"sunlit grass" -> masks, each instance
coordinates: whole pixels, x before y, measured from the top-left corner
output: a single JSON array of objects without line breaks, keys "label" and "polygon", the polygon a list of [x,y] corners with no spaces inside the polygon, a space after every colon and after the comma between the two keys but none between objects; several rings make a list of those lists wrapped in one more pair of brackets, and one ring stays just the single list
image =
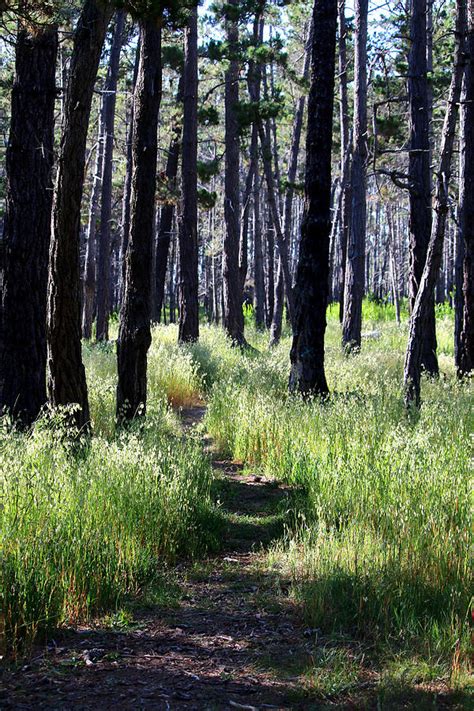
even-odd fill
[{"label": "sunlit grass", "polygon": [[437,320],[441,378],[423,382],[423,406],[419,419],[409,419],[403,409],[402,388],[403,361],[407,330],[406,322],[399,326],[393,321],[365,322],[361,354],[348,358],[341,353],[338,317],[329,317],[327,344],[327,374],[332,396],[328,402],[304,402],[287,394],[289,337],[274,351],[265,350],[254,361],[243,358],[239,370],[228,371],[213,387],[206,425],[223,451],[301,489],[298,524],[270,554],[269,563],[293,580],[293,596],[302,603],[307,622],[327,633],[345,633],[368,639],[420,645],[426,654],[441,654],[446,660],[457,654],[466,662],[469,643],[469,609],[472,592],[470,547],[472,543],[472,434],[474,430],[473,383],[457,383],[452,362],[453,318],[445,314]]},{"label": "sunlit grass", "polygon": [[79,446],[66,437],[59,416],[41,421],[30,435],[5,430],[0,431],[0,571],[1,647],[13,653],[40,633],[62,623],[75,623],[103,610],[114,609],[127,596],[140,594],[157,579],[161,584],[163,566],[173,562],[179,556],[195,556],[217,546],[220,520],[211,498],[212,470],[198,443],[171,434],[165,418],[149,416],[145,425],[119,434],[112,440],[97,436]]},{"label": "sunlit grass", "polygon": [[[423,382],[423,406],[419,419],[408,419],[402,405],[402,375],[408,323],[398,326],[383,306],[365,303],[362,352],[350,358],[342,355],[337,309],[329,311],[326,356],[331,397],[327,403],[302,401],[287,394],[290,338],[287,331],[279,347],[268,349],[268,334],[246,328],[252,350],[233,349],[220,328],[202,325],[200,342],[178,347],[176,326],[155,326],[148,368],[147,422],[118,434],[115,425],[116,356],[114,343],[84,346],[94,437],[80,448],[69,443],[59,416],[44,419],[30,435],[0,430],[0,603],[10,648],[55,624],[82,619],[102,611],[113,614],[127,595],[141,594],[153,579],[162,579],[162,566],[181,556],[194,556],[217,543],[223,524],[213,502],[212,472],[197,442],[184,442],[175,409],[208,400],[206,423],[217,449],[295,487],[289,530],[268,555],[268,566],[292,581],[291,594],[302,608],[308,624],[328,634],[346,635],[397,648],[405,665],[412,663],[400,650],[410,647],[432,668],[451,669],[451,678],[464,678],[469,640],[467,621],[472,589],[471,561],[472,485],[473,382],[457,383],[452,360],[453,319],[448,309],[440,310],[438,321],[440,380]],[[353,671],[345,663],[327,676],[327,664],[323,659],[311,678],[312,686],[330,689],[352,684]]]}]

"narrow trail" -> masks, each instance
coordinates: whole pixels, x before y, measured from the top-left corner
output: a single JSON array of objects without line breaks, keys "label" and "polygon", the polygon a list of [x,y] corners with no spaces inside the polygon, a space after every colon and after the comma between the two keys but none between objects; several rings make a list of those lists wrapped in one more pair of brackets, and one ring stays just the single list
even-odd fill
[{"label": "narrow trail", "polygon": [[[217,475],[221,505],[228,512],[225,538],[220,553],[194,564],[178,565],[176,577],[181,593],[179,607],[154,606],[134,612],[133,623],[119,630],[93,625],[65,631],[21,668],[3,675],[4,689],[0,696],[0,709],[171,709],[299,709],[322,708],[320,703],[311,701],[301,689],[301,673],[310,662],[314,639],[309,638],[288,597],[284,584],[264,568],[261,562],[263,548],[282,534],[285,507],[289,492],[284,486],[243,472],[237,463],[213,459],[213,467]],[[197,406],[182,412],[184,435],[191,436],[204,417],[205,407]],[[210,450],[213,443],[204,435],[203,446]]]}]

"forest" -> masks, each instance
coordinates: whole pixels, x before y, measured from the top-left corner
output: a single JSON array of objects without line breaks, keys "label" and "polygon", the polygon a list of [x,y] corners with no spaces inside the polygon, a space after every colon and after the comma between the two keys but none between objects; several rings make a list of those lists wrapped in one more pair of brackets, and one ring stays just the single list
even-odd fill
[{"label": "forest", "polygon": [[472,502],[474,441],[474,0],[0,0],[0,709],[273,709],[468,709],[473,703],[472,665],[474,640]]}]

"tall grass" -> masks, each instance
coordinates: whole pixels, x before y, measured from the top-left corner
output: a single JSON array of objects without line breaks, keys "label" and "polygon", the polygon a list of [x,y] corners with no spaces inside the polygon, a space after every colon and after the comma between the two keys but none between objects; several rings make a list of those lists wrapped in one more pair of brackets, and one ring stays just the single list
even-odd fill
[{"label": "tall grass", "polygon": [[408,419],[403,409],[401,386],[406,327],[378,320],[378,337],[364,340],[362,351],[356,358],[342,356],[337,320],[329,319],[326,374],[333,394],[328,403],[302,401],[287,394],[289,338],[274,352],[264,352],[253,362],[243,357],[240,369],[220,378],[211,392],[207,426],[222,450],[300,489],[300,523],[274,551],[270,561],[292,577],[294,595],[303,602],[308,623],[329,632],[343,632],[375,638],[421,639],[424,644],[449,655],[460,639],[468,645],[467,622],[472,584],[469,552],[471,537],[472,436],[474,423],[472,383],[457,384],[448,345],[452,332],[452,319],[445,317],[437,322],[442,375],[439,381],[423,382],[423,409],[418,420]]},{"label": "tall grass", "polygon": [[66,435],[60,416],[42,419],[30,435],[12,432],[4,428],[0,430],[0,622],[0,644],[11,652],[57,624],[82,620],[99,611],[114,608],[127,595],[136,594],[152,582],[164,565],[183,555],[194,556],[216,546],[219,521],[210,495],[212,471],[197,442],[186,442],[172,432],[167,414],[149,416],[146,425],[110,438],[96,436],[78,448]]},{"label": "tall grass", "polygon": [[298,494],[293,527],[269,555],[269,563],[293,579],[293,595],[301,601],[309,624],[329,632],[356,634],[372,639],[421,640],[423,645],[447,657],[454,648],[458,655],[467,641],[466,617],[470,600],[472,434],[474,430],[473,382],[456,383],[452,362],[452,319],[448,310],[437,318],[441,379],[423,384],[423,406],[419,420],[408,419],[402,407],[401,384],[407,322],[398,327],[377,304],[364,304],[365,334],[361,353],[354,357],[342,356],[337,312],[328,311],[327,374],[332,394],[328,403],[303,402],[287,393],[290,339],[287,333],[278,348],[268,350],[266,335],[247,328],[253,351],[232,348],[220,329],[202,325],[200,343],[178,347],[176,326],[154,328],[148,368],[149,391],[146,423],[127,432],[116,433],[114,414],[116,376],[114,345],[84,347],[95,437],[79,449],[69,444],[60,415],[44,418],[29,435],[0,427],[0,621],[10,648],[58,623],[83,619],[101,609],[112,608],[127,594],[138,592],[153,579],[161,566],[181,555],[192,556],[217,545],[219,519],[211,495],[212,472],[197,443],[184,441],[176,415],[168,405],[183,407],[206,398],[209,404],[206,424],[218,447],[224,452],[294,486]]}]

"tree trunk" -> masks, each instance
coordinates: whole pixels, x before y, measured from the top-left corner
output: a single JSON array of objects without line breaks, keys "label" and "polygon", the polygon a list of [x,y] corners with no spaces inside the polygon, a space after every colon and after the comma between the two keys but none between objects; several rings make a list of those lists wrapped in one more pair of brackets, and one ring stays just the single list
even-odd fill
[{"label": "tree trunk", "polygon": [[391,204],[386,204],[386,212],[388,228],[389,255],[391,288],[395,312],[396,322],[399,326],[401,322],[400,315],[400,307],[398,287],[398,279],[395,256],[394,250],[395,240],[395,232],[394,228],[392,208]]},{"label": "tree trunk", "polygon": [[313,15],[314,30],[311,70],[311,85],[308,102],[308,120],[306,146],[305,207],[302,225],[300,249],[295,288],[295,313],[293,325],[293,342],[290,356],[291,366],[289,385],[291,391],[298,392],[306,396],[314,394],[326,395],[328,391],[324,368],[324,343],[328,289],[331,182],[331,161],[335,59],[337,12],[337,0],[315,0]]},{"label": "tree trunk", "polygon": [[96,271],[97,237],[100,189],[102,177],[104,149],[104,135],[103,102],[99,112],[99,122],[95,166],[90,199],[83,278],[82,323],[82,337],[89,340],[92,336],[92,328],[96,299]]},{"label": "tree trunk", "polygon": [[253,236],[254,240],[254,269],[255,291],[255,321],[257,329],[262,330],[265,326],[265,286],[262,237],[260,202],[260,179],[258,167],[258,154],[257,159],[256,169],[254,177],[253,194],[254,226]]},{"label": "tree trunk", "polygon": [[11,119],[9,139],[6,156],[6,209],[3,236],[3,257],[0,266],[1,299],[0,304],[0,412],[6,410],[28,427],[37,417],[46,401],[46,308],[52,193],[52,181],[54,126],[54,109],[56,94],[55,74],[58,45],[57,28],[49,28],[30,30],[19,26],[16,45],[15,75],[11,99]]},{"label": "tree trunk", "polygon": [[225,74],[225,193],[224,204],[225,226],[223,252],[223,296],[224,306],[223,319],[224,327],[233,344],[241,346],[246,344],[244,336],[244,322],[242,304],[243,299],[239,271],[240,208],[239,189],[239,127],[238,123],[239,77],[238,45],[239,37],[237,21],[234,16],[237,10],[237,0],[229,0],[229,11],[226,16],[226,28],[229,57],[229,66]]},{"label": "tree trunk", "polygon": [[198,120],[197,116],[198,96],[198,39],[197,10],[195,7],[190,13],[185,33],[184,88],[183,139],[182,162],[182,189],[183,197],[182,212],[179,229],[180,263],[180,304],[178,338],[179,342],[196,341],[199,337],[198,269],[198,247],[197,224],[198,217],[197,194],[197,140]]},{"label": "tree trunk", "polygon": [[453,71],[448,101],[441,139],[440,160],[437,176],[434,210],[434,218],[426,260],[414,306],[410,319],[408,341],[404,369],[405,405],[409,407],[414,404],[420,407],[420,391],[421,369],[425,329],[430,315],[431,302],[442,257],[444,236],[449,204],[449,184],[451,173],[451,163],[464,65],[463,45],[464,47],[463,35],[466,25],[466,0],[457,0],[456,35],[456,47]]},{"label": "tree trunk", "polygon": [[137,415],[144,415],[146,410],[147,382],[147,354],[151,341],[150,319],[151,311],[151,269],[153,249],[154,211],[156,184],[157,142],[157,127],[162,88],[161,45],[161,20],[149,18],[140,23],[140,54],[138,74],[134,95],[134,126],[132,142],[132,173],[130,229],[126,260],[125,288],[117,347],[118,377],[117,394],[117,418],[122,421],[132,419]]},{"label": "tree trunk", "polygon": [[[409,67],[408,90],[410,109],[409,197],[410,203],[410,271],[409,276],[410,300],[410,311],[413,309],[425,262],[432,227],[431,196],[429,86],[427,71],[427,0],[412,0],[410,31],[411,46],[409,57]],[[427,319],[422,358],[422,365],[430,375],[437,375],[439,371],[436,354],[436,336],[434,300]]]},{"label": "tree trunk", "polygon": [[281,256],[278,256],[277,271],[274,294],[274,307],[270,330],[269,346],[273,348],[280,342],[282,330],[283,316],[285,300],[285,286],[282,263]]},{"label": "tree trunk", "polygon": [[351,145],[349,129],[350,120],[347,82],[347,30],[345,16],[345,0],[339,0],[338,4],[339,36],[338,43],[340,111],[341,141],[341,152],[340,156],[341,166],[341,193],[340,226],[339,234],[341,263],[339,287],[339,321],[343,322],[344,306],[345,276],[347,254],[347,249],[350,221],[351,196],[350,191],[350,167]]},{"label": "tree trunk", "polygon": [[117,12],[108,69],[103,91],[104,113],[104,150],[101,203],[99,243],[97,271],[97,308],[96,341],[108,340],[108,322],[110,310],[111,236],[113,149],[115,122],[115,112],[120,56],[123,40],[125,17],[124,10]]},{"label": "tree trunk", "polygon": [[74,36],[74,43],[65,108],[65,120],[59,154],[53,210],[48,289],[48,392],[51,403],[54,407],[76,405],[73,419],[79,429],[89,425],[89,409],[86,380],[81,351],[81,313],[79,244],[81,203],[83,188],[86,143],[93,91],[106,30],[112,13],[110,5],[99,4],[94,0],[85,0]]},{"label": "tree trunk", "polygon": [[242,231],[239,249],[239,272],[241,288],[244,289],[248,270],[248,241],[249,227],[251,208],[251,201],[254,179],[258,163],[258,133],[255,123],[252,128],[250,151],[250,163],[246,178],[243,200],[243,208]]},{"label": "tree trunk", "polygon": [[464,128],[465,114],[465,91],[466,85],[464,80],[463,82],[460,113],[460,133],[459,188],[458,216],[456,234],[455,271],[455,285],[454,308],[455,313],[454,336],[454,358],[457,375],[462,377],[462,373],[460,373],[461,353],[461,334],[463,326],[464,308],[463,283],[464,247],[463,225],[462,222],[465,182],[464,176],[465,164],[465,142],[463,138],[465,130]]},{"label": "tree trunk", "polygon": [[459,220],[463,246],[463,312],[462,327],[459,339],[459,352],[457,370],[460,376],[466,375],[474,370],[474,0],[467,0],[467,27],[466,50],[468,58],[464,79],[464,86],[462,110],[463,116],[461,142],[463,158],[463,170],[461,175]]},{"label": "tree trunk", "polygon": [[[132,174],[132,167],[133,157],[132,153],[133,131],[134,120],[133,101],[132,97],[129,122],[126,140],[126,170],[123,193],[120,247],[120,254],[119,258],[120,272],[119,276],[120,282],[119,293],[120,295],[119,304],[120,308],[123,300],[125,284],[125,256],[127,251],[130,228],[130,209]],[[138,72],[140,52],[140,40],[138,40],[134,64],[133,83],[133,90],[135,89]]]},{"label": "tree trunk", "polygon": [[[275,271],[274,267],[275,257],[274,230],[271,216],[267,211],[266,219],[267,267],[267,284],[266,305],[267,309],[266,314],[266,327],[270,329],[274,311],[275,283]],[[268,207],[267,200],[264,204]]]},{"label": "tree trunk", "polygon": [[[172,201],[168,201],[161,208],[156,244],[155,293],[155,308],[156,320],[160,322],[163,305],[168,258],[175,206]],[[175,190],[181,144],[182,127],[180,123],[176,123],[173,127],[172,137],[170,143],[165,171],[168,189],[171,191]],[[177,105],[183,101],[183,75],[179,80],[176,98]]]},{"label": "tree trunk", "polygon": [[351,215],[346,267],[342,345],[348,351],[360,348],[361,342],[362,308],[365,280],[365,261],[367,178],[366,173],[367,151],[367,34],[368,0],[355,0],[355,24],[356,30],[355,51],[354,119],[353,155],[351,177]]}]

